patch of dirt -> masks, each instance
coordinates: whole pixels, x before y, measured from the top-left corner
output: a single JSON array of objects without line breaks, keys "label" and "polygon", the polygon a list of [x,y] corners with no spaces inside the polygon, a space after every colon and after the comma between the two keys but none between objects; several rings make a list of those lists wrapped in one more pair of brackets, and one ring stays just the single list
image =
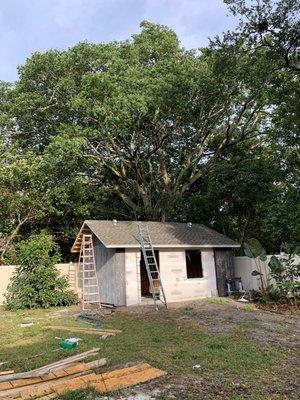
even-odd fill
[{"label": "patch of dirt", "polygon": [[168,311],[163,308],[157,312],[153,306],[147,305],[130,307],[117,309],[116,313],[124,313],[141,317],[150,318],[155,315],[156,321],[163,321],[167,317],[174,317],[184,324],[188,324],[197,325],[201,329],[209,331],[217,334],[228,335],[239,330],[247,332],[251,335],[263,345],[267,346],[276,343],[288,348],[294,348],[300,344],[300,319],[298,315],[280,314],[265,311],[257,307],[253,304],[243,303],[230,299],[208,299],[186,302],[170,303]]},{"label": "patch of dirt", "polygon": [[[296,399],[298,386],[296,377],[299,366],[299,359],[296,352],[300,344],[300,317],[295,314],[283,314],[265,311],[252,304],[240,303],[231,299],[204,299],[196,301],[170,304],[168,310],[162,309],[158,312],[151,306],[139,306],[117,309],[116,313],[123,313],[143,319],[153,319],[162,323],[168,319],[173,319],[185,326],[221,335],[244,334],[254,339],[263,349],[267,351],[274,346],[279,346],[286,351],[286,357],[280,366],[280,380],[276,372],[273,381],[271,372],[264,386],[264,393],[270,393],[269,398],[288,399]],[[178,399],[217,400],[231,397],[247,399],[252,399],[252,387],[248,382],[244,382],[242,376],[233,382],[226,380],[226,373],[220,375],[220,380],[215,377],[203,379],[202,374],[191,374],[187,372],[182,378],[176,380],[171,376],[161,384],[150,383],[143,386],[139,395],[145,397],[133,397],[137,394],[131,390],[122,393],[120,400],[153,400],[153,390],[160,389],[159,399]]]}]

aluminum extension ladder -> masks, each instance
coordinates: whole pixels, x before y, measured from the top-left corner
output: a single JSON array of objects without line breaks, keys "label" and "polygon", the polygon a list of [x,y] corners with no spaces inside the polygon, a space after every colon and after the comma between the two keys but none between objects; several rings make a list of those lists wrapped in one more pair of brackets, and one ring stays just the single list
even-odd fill
[{"label": "aluminum extension ladder", "polygon": [[[158,306],[157,301],[161,301],[163,305],[167,308],[167,304],[165,292],[162,283],[158,266],[149,231],[147,223],[138,223],[139,235],[139,240],[141,247],[147,273],[154,303],[156,310],[159,310]],[[159,289],[159,294],[156,293],[156,289]]]},{"label": "aluminum extension ladder", "polygon": [[81,248],[79,257],[78,280],[78,286],[82,288],[82,309],[86,311],[86,306],[88,305],[92,306],[93,304],[98,305],[98,308],[101,308],[100,291],[98,278],[96,270],[92,235],[83,235],[82,240]]}]

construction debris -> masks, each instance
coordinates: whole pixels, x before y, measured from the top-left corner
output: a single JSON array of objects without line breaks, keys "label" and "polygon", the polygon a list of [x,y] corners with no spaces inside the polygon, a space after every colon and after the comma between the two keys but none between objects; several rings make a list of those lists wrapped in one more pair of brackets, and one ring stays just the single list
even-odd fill
[{"label": "construction debris", "polygon": [[0,372],[0,376],[4,375],[13,374],[14,372],[14,370],[8,370]]},{"label": "construction debris", "polygon": [[69,366],[89,356],[96,355],[100,349],[95,347],[94,349],[75,355],[42,367],[34,370],[21,373],[12,374],[4,376],[0,376],[0,382],[4,382],[12,380],[16,380],[20,379],[36,377],[63,369],[63,367]]},{"label": "construction debris", "polygon": [[60,384],[65,380],[81,376],[90,374],[92,372],[89,366],[83,363],[76,363],[71,366],[67,367],[63,366],[57,371],[31,378],[30,377],[23,379],[11,380],[4,382],[0,383],[0,398],[5,398],[5,399],[22,397],[23,398],[28,398],[34,395],[47,394],[53,392],[51,388],[51,384]]},{"label": "construction debris", "polygon": [[93,323],[96,321],[97,321],[97,319],[96,315],[89,313],[83,313],[79,315],[79,318],[85,320],[86,322]]},{"label": "construction debris", "polygon": [[23,323],[20,323],[19,326],[22,327],[29,327],[34,325],[34,323],[32,322],[27,322]]},{"label": "construction debris", "polygon": [[100,335],[98,334],[104,335],[113,336],[117,333],[121,333],[122,332],[121,330],[113,329],[99,329],[95,330],[91,329],[76,327],[56,326],[50,326],[46,328],[48,329],[60,331],[77,332],[85,334],[95,334]]},{"label": "construction debris", "polygon": [[65,339],[60,341],[59,344],[60,347],[64,349],[73,349],[77,347],[80,340],[83,340],[79,338],[72,337],[72,338]]},{"label": "construction debris", "polygon": [[53,399],[65,392],[92,387],[103,394],[115,390],[131,386],[157,378],[166,375],[166,372],[152,367],[148,364],[141,364],[108,372],[97,374],[90,369],[99,367],[106,364],[105,358],[88,363],[77,363],[71,367],[32,378],[13,380],[8,380],[0,384],[0,398],[5,399],[20,399],[27,400],[34,396],[40,400],[46,400]]}]

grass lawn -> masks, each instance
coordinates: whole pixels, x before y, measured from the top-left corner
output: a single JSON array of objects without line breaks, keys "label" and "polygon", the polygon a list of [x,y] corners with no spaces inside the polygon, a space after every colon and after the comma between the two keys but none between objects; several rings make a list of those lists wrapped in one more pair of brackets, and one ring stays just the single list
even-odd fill
[{"label": "grass lawn", "polygon": [[[155,311],[152,306],[142,306],[118,310],[110,315],[104,315],[99,318],[104,324],[104,328],[115,328],[124,330],[119,334],[102,341],[98,335],[90,335],[49,330],[48,325],[88,327],[89,325],[76,317],[78,309],[74,307],[16,312],[0,311],[0,362],[7,361],[0,369],[13,369],[17,371],[26,371],[95,347],[101,347],[99,357],[107,357],[108,363],[102,371],[128,366],[138,362],[147,362],[154,366],[169,372],[167,376],[140,386],[112,393],[108,399],[129,398],[136,398],[164,400],[169,399],[262,399],[298,399],[300,395],[296,387],[297,371],[297,330],[300,320],[295,316],[284,316],[257,310],[253,307],[222,299],[214,299],[172,306],[169,310]],[[59,350],[57,337],[65,338],[78,335],[82,340],[76,350]],[[60,398],[65,400],[102,399],[95,392],[83,391],[68,394]],[[20,327],[20,322],[31,321],[35,324],[29,327]]]}]

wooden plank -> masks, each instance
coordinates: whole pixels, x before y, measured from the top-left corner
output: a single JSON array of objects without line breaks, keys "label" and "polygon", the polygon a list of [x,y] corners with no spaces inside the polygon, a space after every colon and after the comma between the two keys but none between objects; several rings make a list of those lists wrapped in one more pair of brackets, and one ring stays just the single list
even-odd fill
[{"label": "wooden plank", "polygon": [[107,360],[106,358],[102,358],[97,360],[95,360],[84,364],[87,365],[90,369],[97,368],[98,368],[107,364]]},{"label": "wooden plank", "polygon": [[28,389],[27,387],[26,389],[19,392],[19,394],[22,400],[26,400],[32,398],[33,395],[37,397],[37,398],[41,397],[45,397],[53,394],[53,391],[51,387],[50,383],[43,384],[43,385],[39,387],[35,387]]},{"label": "wooden plank", "polygon": [[46,374],[41,376],[41,379],[44,381],[48,381],[54,379],[55,379],[58,377],[54,374],[56,373],[50,372],[52,373]]},{"label": "wooden plank", "polygon": [[12,386],[10,382],[4,382],[0,383],[0,392],[5,390],[13,388],[12,387]]},{"label": "wooden plank", "polygon": [[140,372],[152,367],[148,364],[146,363],[142,363],[144,364],[140,364],[133,366],[124,368],[106,372],[101,374],[103,379],[105,380],[113,378],[123,377],[135,372]]},{"label": "wooden plank", "polygon": [[0,394],[0,398],[3,399],[16,398],[17,395],[23,399],[31,398],[32,395],[39,396],[45,396],[53,392],[52,385],[60,383],[64,384],[64,382],[70,379],[90,374],[96,375],[91,370],[87,370],[71,375],[66,374],[65,376],[59,377],[49,381],[42,381],[39,383],[34,384],[21,387],[15,388],[10,389],[1,391]]},{"label": "wooden plank", "polygon": [[[89,386],[93,387],[101,393],[106,393],[110,391],[119,389],[135,385],[141,383],[166,375],[166,372],[153,367],[145,363],[100,374],[96,374],[88,370],[85,375],[67,376],[50,381],[21,388],[6,391],[7,396],[4,396],[5,399],[14,398],[19,395],[24,400],[28,400],[33,394],[40,397],[45,400],[53,398],[53,393],[59,395],[67,391],[71,391],[85,388]],[[1,392],[0,397],[4,398]]]},{"label": "wooden plank", "polygon": [[54,371],[53,373],[57,379],[58,378],[68,376],[68,375],[65,370],[61,369],[63,370]]},{"label": "wooden plank", "polygon": [[56,326],[50,326],[52,327],[48,327],[47,329],[63,331],[72,332],[77,332],[96,335],[101,335],[105,334],[110,335],[116,335],[114,334],[123,332],[121,330],[113,329],[90,329],[78,327],[74,327]]},{"label": "wooden plank", "polygon": [[48,374],[44,375],[40,377],[31,378],[27,378],[10,381],[11,384],[13,388],[22,387],[48,381],[54,380],[60,377],[68,376],[77,374],[81,372],[87,371],[91,370],[89,366],[83,363],[78,363],[73,366],[67,368],[63,370]]},{"label": "wooden plank", "polygon": [[166,375],[166,372],[149,366],[150,367],[140,371],[130,372],[127,371],[127,374],[122,376],[106,379],[104,379],[104,383],[106,387],[107,391],[110,391],[127,387],[132,386]]},{"label": "wooden plank", "polygon": [[97,375],[94,373],[90,373],[92,374],[85,375],[84,380],[83,377],[78,377],[69,379],[64,382],[60,383],[53,383],[51,386],[52,390],[56,392],[58,394],[62,394],[67,391],[71,391],[87,387],[91,381],[95,379]]},{"label": "wooden plank", "polygon": [[67,365],[83,359],[89,356],[97,353],[100,349],[95,347],[94,349],[63,359],[53,363],[34,370],[22,373],[10,374],[8,375],[0,376],[0,382],[5,382],[18,379],[35,377],[50,373],[55,371],[64,369]]},{"label": "wooden plank", "polygon": [[15,373],[14,372],[14,370],[8,370],[0,372],[0,376],[11,374]]},{"label": "wooden plank", "polygon": [[21,379],[10,381],[11,384],[13,388],[21,387],[38,383],[42,382],[44,381],[40,378],[42,377],[37,377],[33,378],[29,378]]},{"label": "wooden plank", "polygon": [[64,369],[64,370],[67,374],[68,375],[73,375],[77,373],[85,371],[90,370],[90,367],[84,363],[79,363],[75,365]]},{"label": "wooden plank", "polygon": [[107,393],[107,389],[105,385],[104,381],[98,380],[96,381],[91,383],[90,385],[96,390],[100,393],[102,394]]}]

